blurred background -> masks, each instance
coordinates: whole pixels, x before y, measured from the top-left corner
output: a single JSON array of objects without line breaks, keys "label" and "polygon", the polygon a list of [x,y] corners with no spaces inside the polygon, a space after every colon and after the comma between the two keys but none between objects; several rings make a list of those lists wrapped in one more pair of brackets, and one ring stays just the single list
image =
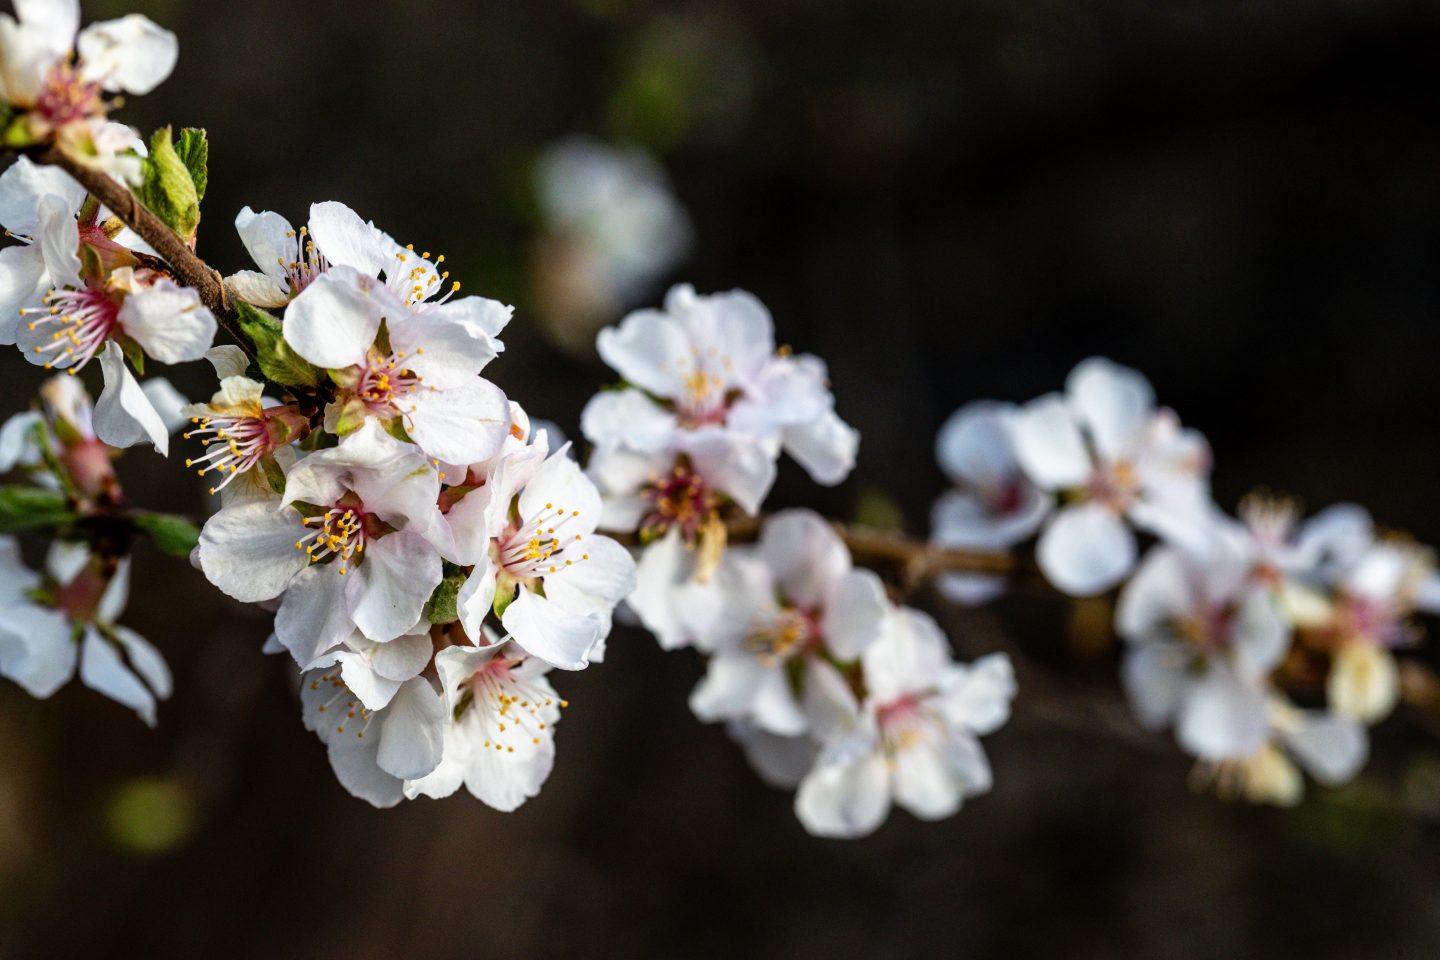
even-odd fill
[{"label": "blurred background", "polygon": [[[1434,494],[1440,470],[1440,7],[1406,0],[1097,0],[808,0],[663,3],[652,0],[433,0],[405,5],[351,0],[93,0],[87,20],[141,10],[181,36],[175,76],[120,115],[146,132],[165,122],[209,128],[212,172],[199,252],[227,273],[249,265],[230,223],[244,204],[302,221],[312,200],[340,199],[416,248],[442,253],[465,289],[516,304],[505,353],[488,374],[531,411],[575,435],[583,401],[611,376],[593,355],[593,330],[683,279],[706,291],[745,286],[772,308],[781,341],[829,360],[840,413],[863,432],[859,468],[842,488],[819,491],[788,461],[771,501],[923,533],[942,480],[931,451],[936,428],[962,402],[986,396],[1020,401],[1058,387],[1073,363],[1096,352],[1138,367],[1217,451],[1216,496],[1227,507],[1257,485],[1299,497],[1309,510],[1352,499],[1426,543],[1440,541]],[[288,660],[259,656],[268,617],[226,600],[185,563],[143,553],[127,622],[164,649],[179,685],[153,733],[122,708],[73,684],[46,703],[0,688],[0,956],[591,957],[1432,957],[1440,955],[1440,741],[1403,711],[1375,731],[1372,763],[1359,781],[1286,812],[1225,804],[1186,787],[1188,763],[1165,738],[1140,736],[1125,721],[1110,651],[1074,641],[1106,612],[1030,597],[962,613],[923,593],[965,658],[1012,643],[1030,653],[1012,723],[987,741],[997,787],[951,820],[926,825],[898,812],[872,839],[839,843],[808,838],[792,816],[789,795],[764,787],[720,728],[698,724],[685,704],[702,664],[689,651],[665,655],[639,630],[618,629],[603,667],[555,679],[569,700],[555,772],[540,797],[508,817],[464,797],[376,812],[337,786],[319,742],[301,727]],[[120,466],[132,499],[198,513],[207,508],[194,477],[138,448]],[[0,413],[22,409],[39,378],[11,357]],[[198,364],[172,377],[193,398],[214,389]]]}]

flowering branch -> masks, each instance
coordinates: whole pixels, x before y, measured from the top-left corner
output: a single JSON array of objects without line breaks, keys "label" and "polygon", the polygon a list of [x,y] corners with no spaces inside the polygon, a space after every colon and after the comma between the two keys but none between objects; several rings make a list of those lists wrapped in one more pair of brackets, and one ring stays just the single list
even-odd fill
[{"label": "flowering branch", "polygon": [[166,262],[182,285],[195,289],[222,328],[252,357],[255,353],[254,345],[239,327],[237,312],[222,275],[198,256],[190,246],[157,216],[143,205],[130,189],[101,170],[78,162],[58,147],[52,146],[32,156],[36,163],[57,167],[69,175],[146,241]]}]

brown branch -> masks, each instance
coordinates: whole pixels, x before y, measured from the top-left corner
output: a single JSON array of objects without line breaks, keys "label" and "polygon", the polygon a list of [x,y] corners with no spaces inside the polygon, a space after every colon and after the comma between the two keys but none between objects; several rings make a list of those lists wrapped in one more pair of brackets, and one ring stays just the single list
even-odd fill
[{"label": "brown branch", "polygon": [[194,288],[224,330],[249,354],[254,355],[253,344],[240,328],[236,311],[222,275],[200,258],[180,236],[141,203],[131,190],[102,171],[80,163],[57,148],[52,147],[31,156],[37,163],[55,166],[67,173],[148,243],[168,265],[175,278],[183,285]]},{"label": "brown branch", "polygon": [[[935,574],[947,572],[963,572],[1002,575],[1017,572],[1020,566],[1009,553],[966,550],[946,547],[892,533],[834,523],[835,531],[845,543],[855,561],[860,565],[896,568],[904,575],[908,583],[914,585]],[[728,520],[726,524],[728,539],[733,542],[749,542],[757,538],[765,517],[739,516]]]}]

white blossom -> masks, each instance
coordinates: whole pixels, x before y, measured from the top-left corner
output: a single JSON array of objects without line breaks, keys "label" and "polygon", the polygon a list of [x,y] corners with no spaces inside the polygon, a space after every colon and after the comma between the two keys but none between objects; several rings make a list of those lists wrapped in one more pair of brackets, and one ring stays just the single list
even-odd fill
[{"label": "white blossom", "polygon": [[[939,497],[932,512],[932,542],[948,547],[987,552],[1002,552],[1033,536],[1053,508],[1054,498],[1029,481],[1016,461],[1009,428],[1018,408],[1013,405],[994,401],[977,401],[959,409],[943,426],[936,440],[937,461],[956,488]],[[944,574],[937,582],[943,594],[956,603],[971,604],[985,603],[1004,591],[1004,578],[982,574]]]},{"label": "white blossom", "polygon": [[496,810],[512,811],[537,794],[553,767],[555,727],[567,702],[559,697],[546,677],[550,665],[515,648],[512,644],[499,642],[491,634],[488,646],[455,645],[439,651],[434,660],[444,693],[446,720],[442,761],[431,774],[405,784],[408,797],[423,795],[439,798],[453,794],[462,783],[471,794]]},{"label": "white blossom", "polygon": [[844,479],[853,467],[858,435],[835,414],[824,363],[816,357],[776,353],[771,315],[756,298],[742,290],[702,297],[686,284],[670,290],[663,309],[631,312],[619,326],[601,331],[597,343],[600,355],[629,385],[594,396],[582,414],[582,432],[597,448],[590,469],[607,500],[606,528],[635,530],[653,519],[657,487],[668,482],[673,469],[684,469],[700,482],[697,497],[725,496],[753,515],[775,480],[777,457],[783,448],[819,483],[832,485]]},{"label": "white blossom", "polygon": [[367,640],[384,643],[402,635],[420,619],[425,603],[441,579],[441,555],[452,543],[437,503],[440,481],[434,469],[416,449],[387,435],[373,420],[333,448],[316,451],[297,462],[287,474],[284,497],[225,505],[202,529],[198,554],[199,565],[211,582],[238,601],[259,602],[282,596],[276,619],[276,635],[304,670],[358,629]]},{"label": "white blossom", "polygon": [[123,559],[108,571],[85,547],[58,542],[51,548],[44,577],[23,565],[15,539],[0,536],[0,605],[6,612],[0,623],[0,675],[13,679],[36,698],[48,698],[78,672],[83,684],[133,710],[148,726],[156,725],[156,700],[169,698],[173,684],[169,670],[160,652],[136,632],[115,622],[128,602],[129,562]]},{"label": "white blossom", "polygon": [[853,706],[853,728],[827,744],[799,787],[794,804],[798,818],[808,831],[819,836],[856,837],[871,833],[883,822],[893,802],[924,820],[940,819],[958,812],[964,798],[989,791],[992,781],[990,765],[977,737],[997,730],[1007,720],[1015,689],[1013,671],[1007,656],[993,653],[967,666],[952,662],[944,635],[931,617],[909,608],[896,613],[879,640],[867,647],[862,657],[866,695],[864,702]]},{"label": "white blossom", "polygon": [[1042,489],[1065,492],[1071,500],[1049,520],[1037,546],[1037,560],[1048,579],[1063,592],[1081,596],[1095,595],[1118,584],[1133,568],[1137,550],[1135,537],[1125,521],[1168,539],[1190,540],[1208,518],[1208,448],[1200,434],[1182,429],[1173,411],[1155,409],[1152,386],[1137,372],[1096,357],[1079,364],[1067,379],[1066,393],[1047,395],[1025,405],[1011,424],[1016,456],[1029,478]]}]

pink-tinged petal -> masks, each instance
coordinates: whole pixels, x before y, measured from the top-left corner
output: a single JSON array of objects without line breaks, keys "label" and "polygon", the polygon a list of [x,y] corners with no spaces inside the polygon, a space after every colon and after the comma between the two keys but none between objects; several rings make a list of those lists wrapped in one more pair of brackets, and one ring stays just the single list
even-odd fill
[{"label": "pink-tinged petal", "polygon": [[472,745],[465,773],[465,786],[471,794],[494,809],[504,812],[514,811],[528,799],[537,795],[553,768],[555,750],[553,737],[541,737],[539,744],[527,743],[516,747],[514,753],[503,750],[485,749],[478,744]]},{"label": "pink-tinged petal", "polygon": [[1053,490],[1080,487],[1088,482],[1092,469],[1092,462],[1069,404],[1058,394],[1050,394],[1026,404],[1011,419],[1011,433],[1016,459],[1028,477],[1040,487]]},{"label": "pink-tinged petal", "polygon": [[434,309],[417,314],[404,314],[387,320],[391,350],[403,356],[405,365],[418,374],[427,387],[444,389],[473,382],[485,367],[497,354],[494,343],[486,335],[446,318]]},{"label": "pink-tinged petal", "polygon": [[1007,505],[1005,512],[996,512],[993,505],[977,494],[967,492],[949,491],[938,498],[932,511],[932,540],[944,546],[986,551],[1002,551],[1033,536],[1053,508],[1055,498],[1022,478],[1017,478],[1013,503]]},{"label": "pink-tinged petal", "polygon": [[860,437],[859,433],[839,417],[832,409],[812,420],[784,428],[782,442],[785,451],[801,465],[815,482],[825,486],[833,486],[842,482],[854,468]]},{"label": "pink-tinged petal", "polygon": [[170,75],[178,58],[178,42],[175,34],[162,28],[141,14],[131,14],[119,19],[93,23],[79,34],[77,45],[83,75],[88,79],[100,81],[105,90],[140,95],[148,94]]},{"label": "pink-tinged petal", "polygon": [[576,614],[526,588],[520,588],[516,598],[505,610],[502,623],[517,644],[530,654],[560,669],[579,670],[588,665],[588,655],[600,636],[602,619],[596,614]]},{"label": "pink-tinged petal", "polygon": [[138,343],[148,355],[164,363],[179,363],[201,359],[212,345],[217,328],[214,315],[203,305],[195,289],[179,286],[167,279],[161,279],[151,286],[127,295],[119,311],[119,322],[124,331]]},{"label": "pink-tinged petal", "polygon": [[912,608],[900,608],[888,617],[879,640],[867,646],[862,656],[865,678],[870,699],[882,704],[931,688],[951,666],[948,640],[932,616]]},{"label": "pink-tinged petal", "polygon": [[371,277],[348,267],[335,266],[309,284],[291,303],[285,313],[283,324],[284,339],[302,358],[320,367],[336,369],[363,364],[378,332],[381,320],[393,300],[383,286]]},{"label": "pink-tinged petal", "polygon": [[285,307],[291,300],[289,286],[274,278],[256,271],[241,270],[227,277],[225,282],[235,296],[246,302],[259,307],[276,309]]},{"label": "pink-tinged petal", "polygon": [[1116,616],[1116,630],[1124,638],[1133,643],[1168,637],[1171,625],[1176,621],[1194,616],[1201,601],[1197,587],[1198,572],[1191,566],[1182,553],[1174,548],[1162,545],[1149,550],[1135,574],[1120,593]]},{"label": "pink-tinged petal", "polygon": [[1182,700],[1176,725],[1176,735],[1182,747],[1199,759],[1214,762],[1249,758],[1261,749],[1268,739],[1267,709],[1263,693],[1222,666],[1212,665],[1203,678],[1194,684]]},{"label": "pink-tinged petal", "polygon": [[1164,642],[1140,644],[1128,650],[1122,663],[1122,681],[1133,713],[1141,726],[1151,730],[1163,729],[1174,719],[1189,683],[1189,671],[1192,658],[1190,652],[1180,644]]},{"label": "pink-tinged petal", "polygon": [[145,683],[158,699],[168,699],[173,691],[173,678],[167,663],[158,649],[142,636],[127,627],[117,625],[111,628],[122,647],[131,668]]},{"label": "pink-tinged petal", "polygon": [[1049,522],[1037,545],[1037,560],[1042,571],[1056,588],[1073,596],[1095,596],[1118,584],[1134,566],[1136,555],[1135,538],[1124,522],[1105,506],[1095,503],[1085,503],[1064,508]]},{"label": "pink-tinged petal", "polygon": [[483,636],[482,626],[486,617],[490,614],[497,587],[496,572],[487,554],[475,564],[457,596],[457,611],[462,625],[467,635],[472,638],[479,638]]},{"label": "pink-tinged petal", "polygon": [[1145,378],[1135,370],[1118,365],[1104,358],[1094,357],[1082,362],[1069,375],[1066,386],[1070,403],[1091,434],[1102,459],[1112,461],[1130,456],[1140,444],[1155,405],[1153,388]]},{"label": "pink-tinged petal", "polygon": [[40,302],[49,286],[41,249],[36,244],[0,248],[0,344],[7,345],[16,343],[18,328],[22,321],[20,310],[34,306]]},{"label": "pink-tinged petal", "polygon": [[936,438],[936,457],[941,468],[954,483],[966,483],[983,488],[1011,483],[1020,471],[1012,448],[1009,422],[1018,409],[1014,404],[983,400],[970,403],[956,411],[943,425]]},{"label": "pink-tinged petal", "polygon": [[982,736],[998,729],[1009,719],[1011,704],[1016,694],[1017,687],[1013,666],[1008,656],[1000,652],[982,657],[967,666],[956,666],[947,680],[942,702],[942,709],[948,721],[953,726]]},{"label": "pink-tinged petal", "polygon": [[509,433],[510,423],[509,404],[504,394],[490,381],[476,377],[466,384],[432,390],[422,389],[400,401],[402,406],[408,405],[405,420],[409,435],[426,454],[445,463],[467,464],[487,460],[496,454]]},{"label": "pink-tinged petal", "polygon": [[68,618],[58,611],[36,606],[23,598],[16,598],[0,626],[0,674],[16,682],[32,696],[41,699],[50,697],[73,677],[78,659],[79,647],[73,639]]},{"label": "pink-tinged petal", "polygon": [[600,392],[588,401],[581,415],[581,432],[588,441],[599,446],[622,446],[645,452],[664,450],[673,444],[678,426],[677,416],[662,408],[639,390],[624,389]]},{"label": "pink-tinged petal", "polygon": [[333,564],[310,565],[293,578],[277,612],[275,623],[276,636],[302,669],[308,669],[334,648],[350,637],[355,628],[346,605],[347,577],[341,577]]},{"label": "pink-tinged petal", "polygon": [[288,266],[300,260],[299,237],[289,221],[282,215],[269,211],[255,212],[247,205],[236,215],[235,228],[246,250],[263,275],[279,286],[284,297],[280,305],[289,300],[287,277]]},{"label": "pink-tinged petal", "polygon": [[168,455],[169,431],[144,391],[129,371],[120,348],[114,341],[108,341],[101,355],[101,364],[105,385],[94,409],[92,425],[98,439],[112,447],[123,448],[149,441],[161,455]]},{"label": "pink-tinged petal", "polygon": [[39,204],[44,197],[52,195],[61,199],[58,209],[67,210],[72,218],[85,199],[86,191],[79,183],[57,167],[37,164],[21,155],[0,176],[0,227],[20,236],[32,236],[39,228]]},{"label": "pink-tinged petal", "polygon": [[207,521],[202,530],[198,550],[199,564],[206,577],[224,593],[243,602],[257,602],[274,598],[282,593],[294,577],[310,565],[306,552],[294,546],[305,530],[295,510],[270,502],[245,503],[223,509]]},{"label": "pink-tinged petal", "polygon": [[775,576],[786,599],[793,605],[803,609],[822,609],[843,576],[851,571],[851,557],[843,542],[830,524],[812,510],[792,509],[775,514],[764,523],[759,543],[760,554]]},{"label": "pink-tinged petal", "polygon": [[521,518],[527,521],[543,515],[562,514],[565,519],[564,536],[570,540],[577,534],[582,536],[589,535],[596,527],[599,521],[602,507],[599,492],[574,460],[570,458],[568,446],[547,457],[522,491],[519,500],[519,513]]},{"label": "pink-tinged petal", "polygon": [[824,755],[801,783],[795,798],[795,814],[807,831],[816,836],[846,838],[865,836],[879,827],[889,812],[891,781],[884,757],[873,751],[856,752],[854,756],[829,763]]},{"label": "pink-tinged petal", "polygon": [[383,771],[402,779],[416,779],[429,774],[441,761],[444,731],[447,720],[441,698],[427,679],[416,677],[405,682],[392,700],[384,715],[380,732],[377,764]]},{"label": "pink-tinged petal", "polygon": [[391,250],[380,232],[343,203],[328,201],[311,205],[308,228],[319,250],[333,265],[351,268],[368,277],[377,277],[382,271],[391,270],[396,266]]},{"label": "pink-tinged petal", "polygon": [[893,610],[883,584],[873,570],[855,569],[843,575],[836,584],[829,597],[823,616],[823,630],[826,647],[841,661],[857,660],[868,645],[878,639],[886,619]]},{"label": "pink-tinged petal", "polygon": [[952,772],[946,756],[946,744],[937,741],[918,743],[897,753],[894,759],[894,792],[897,805],[923,820],[938,820],[952,815],[960,809],[964,796],[963,784]]},{"label": "pink-tinged petal", "polygon": [[775,454],[761,441],[715,428],[705,428],[682,437],[684,450],[691,458],[697,472],[715,489],[728,495],[748,514],[757,514],[776,477]]},{"label": "pink-tinged petal", "polygon": [[442,578],[442,565],[440,557],[431,544],[418,534],[403,530],[367,541],[362,561],[349,569],[345,593],[350,615],[355,625],[368,639],[379,642],[389,641],[407,632],[421,619],[425,604]]},{"label": "pink-tinged petal", "polygon": [[761,730],[744,721],[737,721],[726,726],[730,736],[740,745],[752,767],[763,782],[778,789],[794,790],[813,766],[818,748],[809,736],[785,737]]},{"label": "pink-tinged petal", "polygon": [[1292,723],[1283,734],[1284,743],[1312,776],[1325,786],[1338,786],[1351,780],[1363,767],[1368,757],[1368,737],[1364,726],[1359,722],[1324,711],[1297,711]]},{"label": "pink-tinged petal", "polygon": [[618,327],[604,328],[597,337],[597,349],[602,359],[627,382],[659,397],[673,399],[682,393],[682,365],[691,361],[691,342],[682,326],[666,314],[651,310],[640,310],[627,315]]},{"label": "pink-tinged petal", "polygon": [[75,207],[63,198],[48,194],[40,199],[38,222],[39,235],[35,238],[42,251],[45,268],[52,286],[78,288],[83,285],[79,275],[80,263],[78,255],[79,238]]},{"label": "pink-tinged petal", "polygon": [[87,629],[81,646],[80,667],[80,679],[86,686],[133,710],[150,727],[156,726],[156,705],[154,695],[124,662],[116,646],[103,638],[94,627]]}]

